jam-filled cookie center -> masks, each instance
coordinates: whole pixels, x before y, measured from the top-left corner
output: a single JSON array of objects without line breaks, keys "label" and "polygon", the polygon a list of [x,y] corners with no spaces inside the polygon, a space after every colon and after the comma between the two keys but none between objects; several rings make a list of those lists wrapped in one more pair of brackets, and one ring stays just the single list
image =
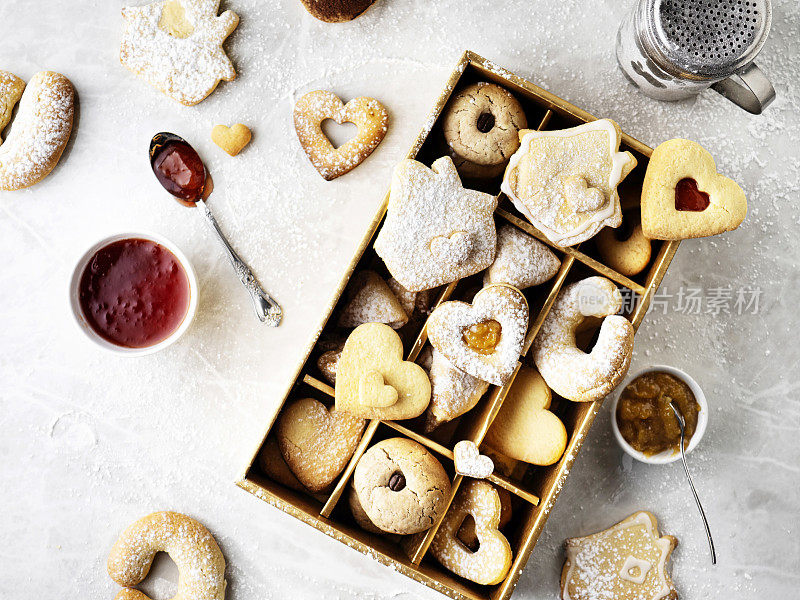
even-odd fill
[{"label": "jam-filled cookie center", "polygon": [[471,325],[466,328],[463,333],[462,338],[469,348],[481,354],[489,355],[493,353],[499,343],[502,329],[501,324],[495,320],[488,320]]},{"label": "jam-filled cookie center", "polygon": [[494,115],[488,112],[482,112],[478,117],[476,124],[477,129],[482,133],[487,133],[493,129],[495,125],[495,119]]},{"label": "jam-filled cookie center", "polygon": [[406,480],[404,474],[400,471],[395,471],[390,477],[387,485],[389,489],[395,492],[398,492],[402,490],[406,487]]},{"label": "jam-filled cookie center", "polygon": [[710,199],[709,194],[700,190],[696,181],[690,178],[684,178],[677,183],[675,189],[675,209],[681,211],[692,211],[699,212],[705,210],[710,204]]}]

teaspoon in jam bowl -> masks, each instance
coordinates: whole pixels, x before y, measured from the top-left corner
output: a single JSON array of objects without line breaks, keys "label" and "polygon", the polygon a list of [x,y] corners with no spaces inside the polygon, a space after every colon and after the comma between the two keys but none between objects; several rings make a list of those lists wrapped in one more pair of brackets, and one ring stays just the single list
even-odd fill
[{"label": "teaspoon in jam bowl", "polygon": [[258,318],[269,325],[278,326],[282,318],[282,308],[262,287],[251,270],[235,251],[222,232],[219,225],[205,201],[210,194],[213,188],[203,162],[196,151],[181,137],[171,133],[162,132],[156,134],[151,141],[149,151],[150,164],[157,179],[166,190],[182,204],[189,207],[201,206],[208,223],[224,247],[234,268],[242,283],[251,295]]}]

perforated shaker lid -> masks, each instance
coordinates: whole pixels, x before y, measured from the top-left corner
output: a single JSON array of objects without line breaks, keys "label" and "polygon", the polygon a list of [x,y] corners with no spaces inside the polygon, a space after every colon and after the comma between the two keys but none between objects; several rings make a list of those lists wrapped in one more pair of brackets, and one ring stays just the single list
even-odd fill
[{"label": "perforated shaker lid", "polygon": [[703,77],[725,77],[752,61],[758,53],[766,40],[771,21],[771,0],[649,0],[654,35],[656,43],[666,59],[686,72]]}]

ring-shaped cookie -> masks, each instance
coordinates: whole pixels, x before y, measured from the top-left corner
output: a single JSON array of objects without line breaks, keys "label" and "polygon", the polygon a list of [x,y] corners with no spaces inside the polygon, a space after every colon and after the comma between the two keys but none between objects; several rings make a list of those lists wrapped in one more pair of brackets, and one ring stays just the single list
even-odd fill
[{"label": "ring-shaped cookie", "polygon": [[74,91],[70,81],[59,73],[43,71],[35,74],[22,93],[18,111],[6,140],[0,146],[0,190],[17,190],[36,184],[48,175],[58,162],[71,134],[74,110]]},{"label": "ring-shaped cookie", "polygon": [[177,591],[172,600],[224,600],[226,586],[224,557],[211,533],[199,522],[183,514],[165,511],[153,513],[135,522],[122,533],[113,546],[107,564],[108,573],[114,581],[125,588],[118,593],[114,600],[151,600],[143,592],[130,588],[145,580],[157,552],[166,552],[175,563],[179,573]]},{"label": "ring-shaped cookie", "polygon": [[[630,322],[625,317],[615,314],[622,308],[622,297],[619,290],[613,282],[603,277],[595,276],[573,283],[562,290],[544,321],[533,345],[533,355],[537,368],[549,387],[562,397],[574,401],[593,401],[603,398],[619,384],[627,372],[632,355],[634,330]],[[586,353],[576,346],[575,332],[586,317],[603,317],[597,341],[590,353]]]},{"label": "ring-shaped cookie", "polygon": [[605,264],[619,273],[629,277],[635,276],[644,270],[650,262],[652,254],[652,242],[644,235],[639,218],[630,218],[625,215],[622,227],[615,229],[606,227],[597,236],[597,248]]},{"label": "ring-shaped cookie", "polygon": [[446,501],[450,494],[450,482],[446,472],[437,459],[421,445],[409,439],[401,438],[392,438],[380,442],[372,447],[363,455],[355,469],[353,484],[363,511],[374,525],[383,531],[400,534],[412,534],[426,530],[432,526],[445,508]]},{"label": "ring-shaped cookie", "polygon": [[520,143],[518,131],[527,128],[527,122],[523,108],[514,96],[506,89],[495,84],[480,82],[469,86],[457,94],[449,103],[443,122],[444,138],[456,155],[476,165],[495,165],[505,163],[519,147]]}]

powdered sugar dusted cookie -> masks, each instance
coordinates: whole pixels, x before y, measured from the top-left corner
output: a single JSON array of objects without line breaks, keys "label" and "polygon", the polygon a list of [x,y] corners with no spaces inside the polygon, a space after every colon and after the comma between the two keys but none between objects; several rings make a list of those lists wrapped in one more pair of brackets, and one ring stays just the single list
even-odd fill
[{"label": "powdered sugar dusted cookie", "polygon": [[[25,86],[24,81],[10,72],[0,71],[0,135],[11,119],[13,108],[22,96]],[[2,143],[2,137],[0,137],[0,143]]]},{"label": "powdered sugar dusted cookie", "polygon": [[472,409],[488,389],[489,383],[475,377],[455,367],[438,351],[433,349],[429,374],[432,388],[432,397],[426,416],[425,430],[429,432],[435,429],[443,423],[450,421]]},{"label": "powdered sugar dusted cookie", "polygon": [[239,17],[231,10],[217,16],[220,0],[160,0],[148,5],[124,8],[121,13],[125,22],[120,52],[120,62],[137,75],[170,97],[187,106],[197,104],[209,95],[221,80],[229,81],[237,77],[234,68],[222,47],[224,41],[238,25]]},{"label": "powdered sugar dusted cookie", "polygon": [[457,474],[477,479],[484,479],[489,477],[494,472],[494,464],[491,458],[485,455],[480,454],[478,447],[472,440],[460,440],[454,447],[454,467]]},{"label": "powdered sugar dusted cookie", "polygon": [[428,320],[427,329],[430,342],[452,365],[479,379],[501,386],[512,374],[519,358],[528,324],[529,311],[526,299],[520,291],[508,285],[495,284],[484,288],[476,294],[471,305],[460,301],[448,301],[438,306]]},{"label": "powdered sugar dusted cookie", "polygon": [[395,329],[402,327],[408,320],[408,315],[399,301],[385,281],[374,271],[365,270],[355,274],[349,283],[347,290],[348,300],[341,313],[338,322],[339,327],[356,327],[365,323],[384,323]]},{"label": "powdered sugar dusted cookie", "polygon": [[12,74],[4,74],[0,80],[0,133],[7,122],[14,106],[21,93],[19,108],[6,140],[0,146],[0,190],[17,190],[36,184],[47,176],[57,164],[69,140],[72,129],[74,109],[74,91],[70,80],[58,73],[49,71],[42,71],[35,74],[27,86]]},{"label": "powdered sugar dusted cookie", "polygon": [[566,540],[566,561],[562,570],[561,585],[563,600],[595,600],[608,598],[616,600],[676,600],[678,596],[667,567],[667,562],[678,541],[675,537],[667,535],[661,537],[655,516],[645,511],[640,511],[607,529],[592,535]]},{"label": "powdered sugar dusted cookie", "polygon": [[621,209],[616,187],[636,165],[636,160],[630,152],[619,152],[622,131],[615,122],[608,119],[602,119],[565,130],[547,131],[524,130],[520,132],[521,144],[519,150],[511,157],[501,187],[520,212],[553,243],[562,247],[574,245],[592,237],[604,226],[617,227],[621,222]]},{"label": "powdered sugar dusted cookie", "polygon": [[107,561],[107,569],[110,576],[116,583],[125,587],[117,595],[115,600],[149,600],[148,596],[132,587],[142,582],[148,575],[155,555],[159,552],[166,552],[177,566],[179,576],[177,590],[173,600],[224,600],[227,583],[225,579],[225,559],[212,534],[199,522],[185,515],[174,512],[164,511],[151,514],[138,520],[122,532],[112,548]]},{"label": "powdered sugar dusted cookie", "polygon": [[[307,93],[297,101],[294,110],[294,124],[299,141],[310,161],[325,180],[332,180],[354,169],[370,155],[380,143],[388,130],[388,113],[382,104],[373,98],[363,97],[354,98],[345,104],[333,92],[320,90]],[[326,119],[331,119],[340,124],[347,122],[354,123],[358,128],[358,134],[336,149],[322,130],[322,122]]]},{"label": "powdered sugar dusted cookie", "polygon": [[495,283],[503,283],[511,285],[521,290],[543,283],[551,278],[557,273],[560,266],[560,260],[546,245],[515,227],[506,223],[498,229],[498,236],[496,256],[494,261],[484,275],[484,285]]},{"label": "powdered sugar dusted cookie", "polygon": [[[501,520],[502,506],[498,493],[491,484],[483,481],[468,480],[463,483],[433,540],[430,548],[433,555],[445,568],[460,576],[482,585],[493,585],[503,581],[512,563],[512,551],[508,541],[498,528]],[[477,551],[471,551],[457,537],[458,532],[468,515],[474,519],[476,536],[479,544]]]},{"label": "powdered sugar dusted cookie", "polygon": [[446,156],[435,161],[430,169],[420,162],[407,159],[398,164],[393,173],[387,216],[374,245],[375,252],[383,259],[394,278],[409,291],[427,290],[476,273],[488,267],[495,257],[496,233],[493,215],[497,202],[496,196],[464,188],[452,160]]},{"label": "powdered sugar dusted cookie", "polygon": [[[622,296],[616,285],[605,277],[593,276],[569,285],[562,289],[542,325],[533,344],[533,358],[540,373],[550,388],[564,398],[574,401],[592,401],[602,399],[619,384],[626,374],[632,357],[634,334],[632,323],[618,313],[622,306]],[[587,317],[603,317],[598,338],[591,352],[585,353],[576,346],[575,331]]]}]

